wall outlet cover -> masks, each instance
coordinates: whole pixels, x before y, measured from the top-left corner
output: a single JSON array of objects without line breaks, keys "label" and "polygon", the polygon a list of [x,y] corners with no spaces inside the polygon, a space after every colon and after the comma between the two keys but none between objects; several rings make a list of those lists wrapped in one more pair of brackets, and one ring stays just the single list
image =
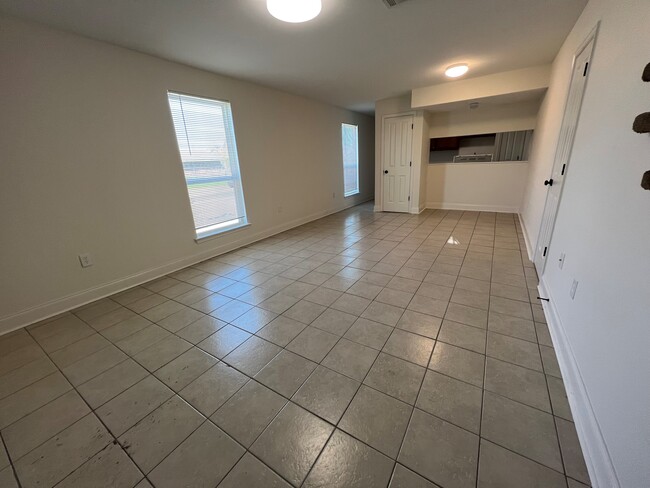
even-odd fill
[{"label": "wall outlet cover", "polygon": [[85,268],[92,266],[94,262],[91,255],[89,253],[79,254],[79,260],[82,267]]}]

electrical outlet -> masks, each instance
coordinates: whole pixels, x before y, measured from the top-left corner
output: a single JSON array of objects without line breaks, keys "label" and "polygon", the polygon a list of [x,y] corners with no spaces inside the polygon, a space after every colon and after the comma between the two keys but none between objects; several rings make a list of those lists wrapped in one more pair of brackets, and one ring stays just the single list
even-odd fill
[{"label": "electrical outlet", "polygon": [[570,295],[571,299],[574,299],[575,297],[576,292],[578,284],[578,281],[574,279],[570,290]]},{"label": "electrical outlet", "polygon": [[562,253],[560,256],[558,265],[559,267],[559,269],[563,269],[564,264],[566,255],[564,254],[566,253]]},{"label": "electrical outlet", "polygon": [[334,191],[332,194],[332,198],[335,199],[336,198],[336,194]]},{"label": "electrical outlet", "polygon": [[94,262],[91,255],[88,253],[83,253],[85,254],[80,254],[78,257],[82,268],[86,268],[92,266],[93,266]]},{"label": "electrical outlet", "polygon": [[282,206],[278,206],[277,208],[277,212],[278,214],[282,214],[283,210],[283,207]]}]

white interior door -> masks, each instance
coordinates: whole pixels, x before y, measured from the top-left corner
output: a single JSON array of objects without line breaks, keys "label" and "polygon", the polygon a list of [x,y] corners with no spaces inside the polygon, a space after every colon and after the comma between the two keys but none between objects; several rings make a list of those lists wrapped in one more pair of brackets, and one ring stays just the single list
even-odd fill
[{"label": "white interior door", "polygon": [[535,253],[534,261],[539,275],[543,273],[548,256],[550,243],[562,192],[564,178],[566,177],[584,93],[589,71],[589,65],[593,49],[594,39],[593,36],[577,53],[574,61],[573,72],[559,136],[552,173],[543,183],[548,188],[546,201]]},{"label": "white interior door", "polygon": [[383,211],[400,212],[409,212],[412,157],[414,115],[389,117],[384,119],[383,130],[382,166],[383,176],[383,194],[382,207]]}]

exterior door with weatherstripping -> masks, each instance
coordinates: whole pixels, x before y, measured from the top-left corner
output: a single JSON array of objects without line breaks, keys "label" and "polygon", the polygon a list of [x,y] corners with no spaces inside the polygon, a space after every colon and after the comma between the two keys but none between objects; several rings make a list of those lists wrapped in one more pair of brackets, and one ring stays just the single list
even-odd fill
[{"label": "exterior door with weatherstripping", "polygon": [[578,51],[574,60],[573,72],[557,146],[552,174],[544,183],[548,189],[544,212],[541,224],[534,260],[539,275],[542,275],[548,256],[550,243],[562,192],[563,184],[568,168],[584,92],[589,71],[589,66],[594,44],[594,37],[592,36]]},{"label": "exterior door with weatherstripping", "polygon": [[383,128],[382,166],[383,178],[383,196],[382,210],[394,212],[408,212],[410,200],[412,154],[414,115],[389,117],[384,119]]}]

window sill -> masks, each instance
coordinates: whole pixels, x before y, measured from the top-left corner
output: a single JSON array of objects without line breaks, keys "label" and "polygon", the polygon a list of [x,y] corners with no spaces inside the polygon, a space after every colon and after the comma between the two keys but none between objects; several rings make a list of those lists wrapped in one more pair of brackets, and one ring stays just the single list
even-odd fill
[{"label": "window sill", "polygon": [[344,194],[344,198],[346,198],[358,195],[360,194],[360,191],[355,191],[357,192],[346,194]]},{"label": "window sill", "polygon": [[237,224],[232,226],[220,229],[216,229],[212,231],[204,233],[194,239],[197,244],[212,240],[221,236],[234,232],[239,231],[251,226],[250,221],[245,223]]}]

